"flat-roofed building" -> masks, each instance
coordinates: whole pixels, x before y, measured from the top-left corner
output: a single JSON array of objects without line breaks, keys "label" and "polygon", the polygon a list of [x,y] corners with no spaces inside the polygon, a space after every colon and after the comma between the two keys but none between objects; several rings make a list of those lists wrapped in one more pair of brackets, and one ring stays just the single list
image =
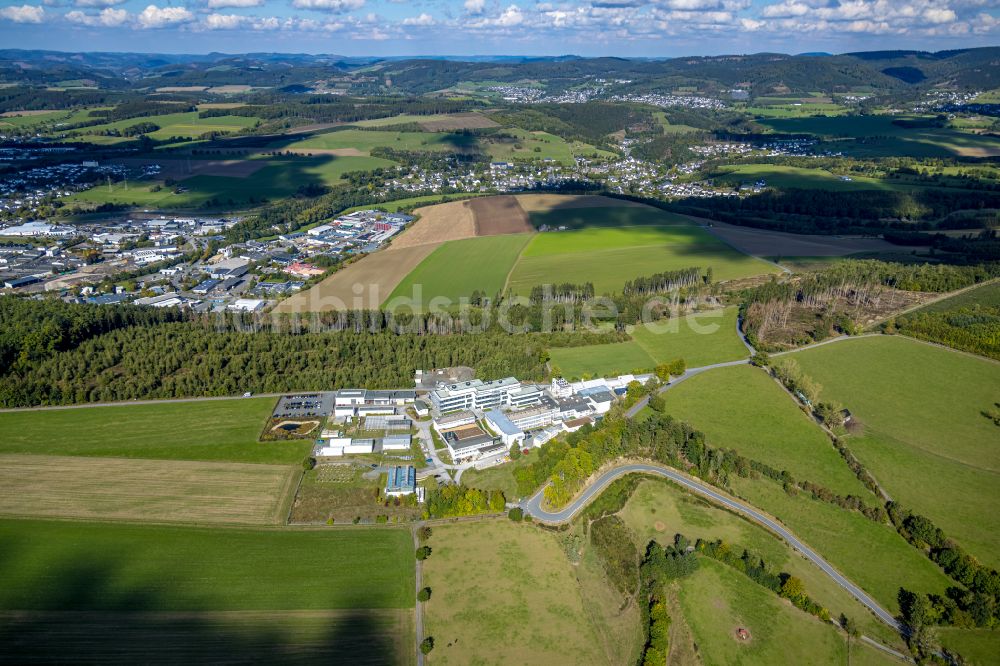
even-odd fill
[{"label": "flat-roofed building", "polygon": [[[474,409],[487,410],[512,405],[512,394],[519,394],[522,388],[521,384],[515,377],[508,377],[503,379],[488,381],[475,379],[463,382],[451,384],[431,392],[430,397],[435,410],[440,413]],[[519,398],[520,405],[523,399]]]},{"label": "flat-roofed building", "polygon": [[502,412],[498,410],[492,410],[486,413],[485,418],[487,426],[499,435],[501,441],[508,448],[525,440],[525,432],[513,422]]},{"label": "flat-roofed building", "polygon": [[545,426],[550,424],[555,420],[559,413],[557,409],[543,405],[538,405],[531,407],[507,412],[507,418],[522,430],[529,430]]},{"label": "flat-roofed building", "polygon": [[418,495],[418,501],[422,501],[422,488],[418,488],[416,481],[416,469],[412,466],[391,466],[388,471],[385,492],[386,496],[400,496],[414,494]]}]

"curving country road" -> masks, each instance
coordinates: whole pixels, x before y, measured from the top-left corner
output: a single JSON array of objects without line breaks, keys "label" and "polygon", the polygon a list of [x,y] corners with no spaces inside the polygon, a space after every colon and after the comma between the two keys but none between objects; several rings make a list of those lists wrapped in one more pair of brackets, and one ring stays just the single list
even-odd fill
[{"label": "curving country road", "polygon": [[904,629],[894,616],[882,607],[860,588],[837,571],[824,559],[779,523],[751,506],[726,495],[708,485],[687,476],[674,469],[660,465],[635,463],[623,465],[605,472],[567,507],[561,511],[550,512],[542,507],[544,488],[520,504],[523,511],[541,522],[560,524],[570,520],[596,496],[615,480],[630,473],[646,473],[664,477],[699,495],[705,497],[750,519],[766,528],[780,537],[801,553],[862,604],[871,610],[880,620],[901,633]]}]

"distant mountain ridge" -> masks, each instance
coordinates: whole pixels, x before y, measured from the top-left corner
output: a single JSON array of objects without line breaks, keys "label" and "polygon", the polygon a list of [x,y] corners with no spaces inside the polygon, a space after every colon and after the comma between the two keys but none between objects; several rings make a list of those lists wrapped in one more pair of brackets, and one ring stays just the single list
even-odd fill
[{"label": "distant mountain ridge", "polygon": [[844,92],[857,88],[888,90],[913,86],[973,87],[986,88],[1000,87],[1000,46],[935,52],[899,50],[839,54],[809,53],[795,55],[768,53],[662,58],[582,57],[574,55],[542,56],[443,55],[414,57],[347,56],[335,54],[274,53],[262,52],[239,54],[182,54],[83,52],[0,49],[0,82],[50,86],[61,81],[86,80],[101,89],[175,87],[237,84],[277,88],[308,88],[319,81],[360,70],[377,76],[393,92],[425,94],[466,82],[495,81],[508,84],[531,80],[544,82],[550,91],[559,91],[589,79],[612,78],[631,92],[660,91],[692,86],[709,92],[741,87],[755,94],[794,91]]}]

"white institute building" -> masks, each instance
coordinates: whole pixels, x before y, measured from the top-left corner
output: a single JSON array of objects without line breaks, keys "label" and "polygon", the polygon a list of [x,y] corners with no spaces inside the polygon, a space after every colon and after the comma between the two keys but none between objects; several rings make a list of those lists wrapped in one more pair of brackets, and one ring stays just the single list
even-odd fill
[{"label": "white institute building", "polygon": [[506,407],[523,407],[536,404],[541,400],[542,390],[535,386],[522,386],[521,382],[512,376],[503,379],[488,381],[476,379],[447,385],[431,392],[430,398],[435,411],[442,414],[462,410],[477,410],[484,411]]}]

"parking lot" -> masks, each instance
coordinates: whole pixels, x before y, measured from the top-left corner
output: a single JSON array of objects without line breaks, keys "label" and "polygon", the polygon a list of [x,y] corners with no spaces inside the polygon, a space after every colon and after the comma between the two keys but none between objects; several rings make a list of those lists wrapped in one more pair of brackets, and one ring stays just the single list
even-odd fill
[{"label": "parking lot", "polygon": [[335,392],[315,392],[282,396],[279,400],[273,413],[273,418],[290,418],[323,417],[329,416],[333,412]]}]

